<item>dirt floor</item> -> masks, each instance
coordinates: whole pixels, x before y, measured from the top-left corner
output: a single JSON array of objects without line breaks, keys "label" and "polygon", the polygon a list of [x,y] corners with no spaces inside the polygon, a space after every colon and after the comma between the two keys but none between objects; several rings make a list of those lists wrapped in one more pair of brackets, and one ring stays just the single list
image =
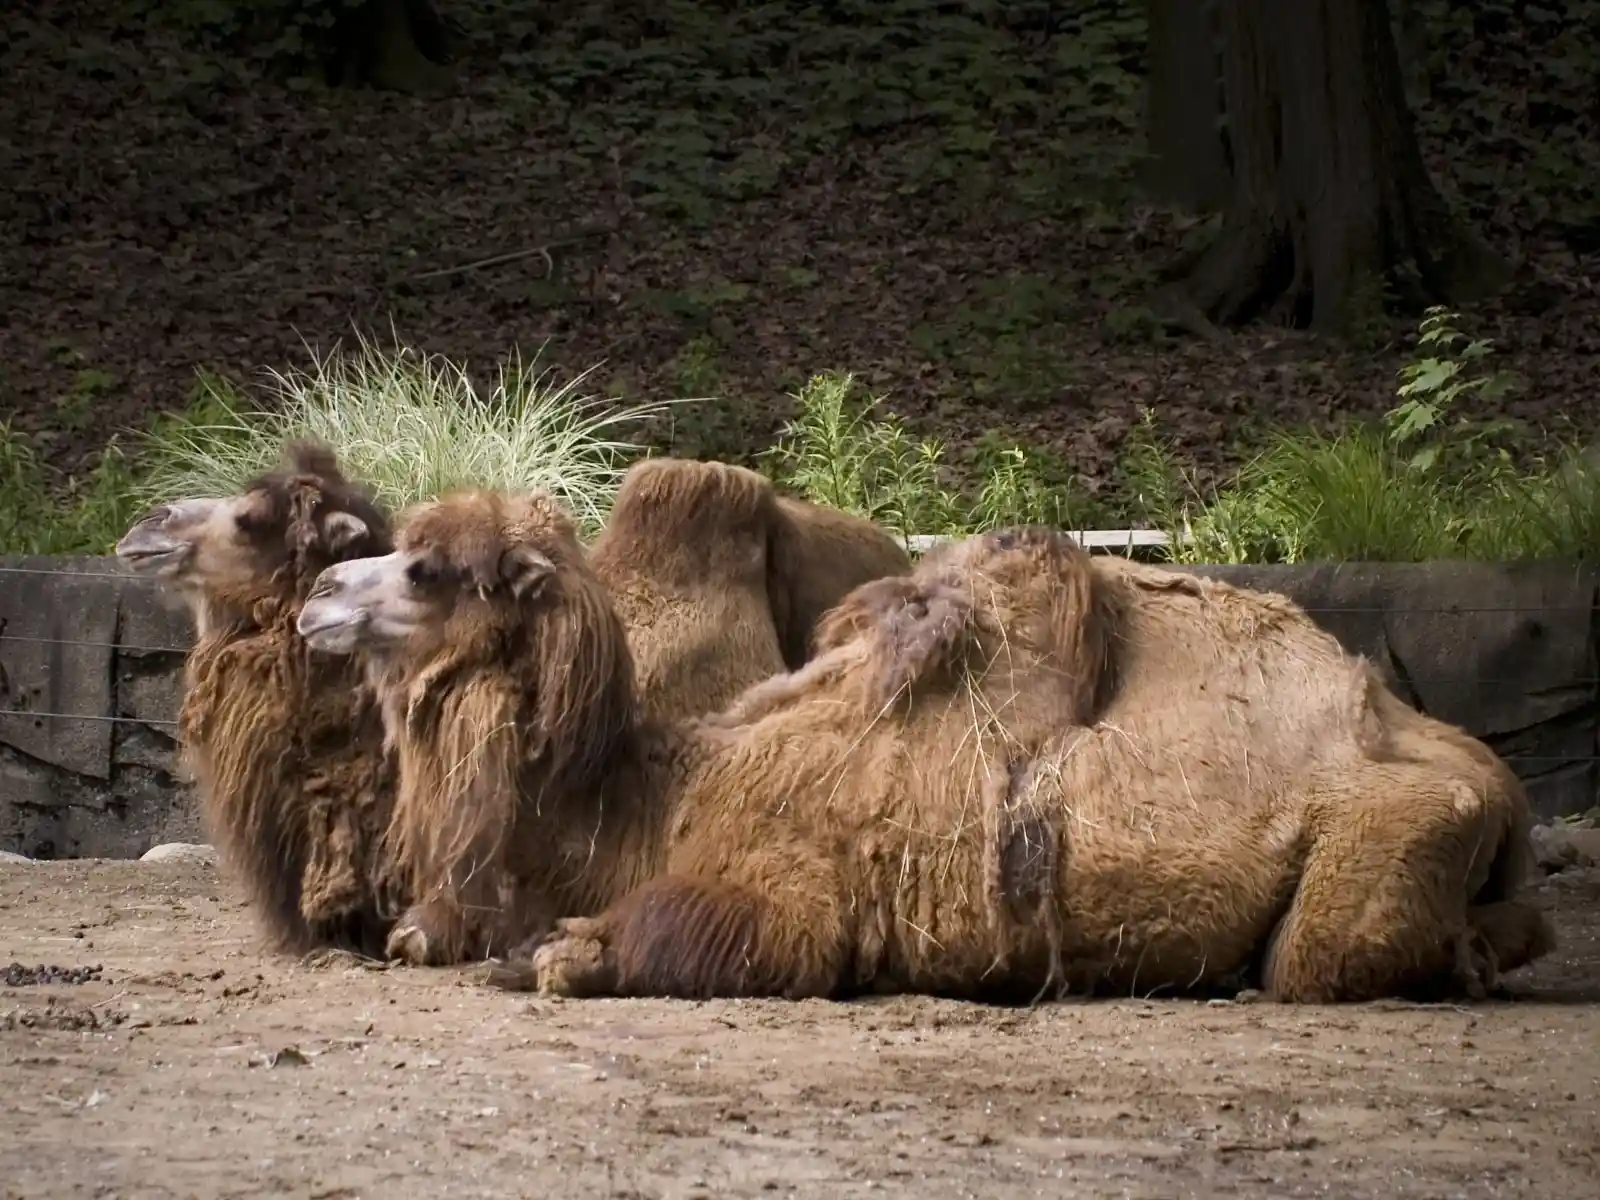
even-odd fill
[{"label": "dirt floor", "polygon": [[82,861],[0,866],[0,963],[17,962],[0,981],[0,1193],[7,1197],[723,1196],[912,1193],[924,1196],[1600,1196],[1600,871],[1560,873],[1540,887],[1564,938],[1560,955],[1512,979],[1516,999],[1473,1006],[1298,1008],[1246,1003],[1093,1002],[1010,1010],[909,998],[861,1003],[551,1002],[489,990],[467,974],[272,960],[259,952],[242,903],[211,867]]}]

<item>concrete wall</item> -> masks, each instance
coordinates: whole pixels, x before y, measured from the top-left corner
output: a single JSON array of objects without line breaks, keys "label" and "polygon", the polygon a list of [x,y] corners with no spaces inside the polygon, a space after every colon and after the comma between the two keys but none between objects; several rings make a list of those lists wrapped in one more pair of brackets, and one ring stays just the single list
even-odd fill
[{"label": "concrete wall", "polygon": [[189,617],[152,584],[123,575],[112,559],[0,557],[0,848],[36,857],[135,857],[162,841],[202,841],[190,793],[175,778],[174,721],[180,697],[183,656],[194,635]]},{"label": "concrete wall", "polygon": [[[0,848],[36,857],[134,857],[161,841],[202,841],[189,791],[175,777],[174,730],[184,650],[193,638],[188,616],[156,586],[121,574],[112,559],[0,558]],[[1407,700],[1486,739],[1527,779],[1538,810],[1547,817],[1594,807],[1600,778],[1600,674],[1595,633],[1599,571],[1541,564],[1513,566],[1443,564],[1188,568],[1195,572],[1291,595],[1351,650],[1369,656]]]}]

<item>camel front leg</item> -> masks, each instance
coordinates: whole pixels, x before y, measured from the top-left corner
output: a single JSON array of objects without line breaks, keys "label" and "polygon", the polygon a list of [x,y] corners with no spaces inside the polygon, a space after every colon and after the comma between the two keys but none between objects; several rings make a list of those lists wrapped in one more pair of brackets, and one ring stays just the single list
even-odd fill
[{"label": "camel front leg", "polygon": [[453,871],[447,885],[436,890],[433,895],[409,906],[391,929],[386,945],[387,956],[413,966],[443,966],[479,960],[521,940],[511,927],[509,897],[503,870],[473,865]]},{"label": "camel front leg", "polygon": [[[620,899],[598,917],[559,921],[555,935],[534,952],[532,965],[539,992],[550,995],[662,997],[696,999],[719,997],[825,997],[833,994],[841,982],[847,950],[841,907],[833,890],[819,892],[792,878],[767,889],[734,880],[691,875],[671,875],[651,880]],[[801,881],[812,874],[798,870]]]},{"label": "camel front leg", "polygon": [[1315,802],[1312,846],[1292,906],[1271,938],[1263,966],[1265,990],[1280,1001],[1326,1003],[1400,996],[1481,998],[1495,985],[1504,956],[1520,965],[1537,946],[1543,926],[1517,903],[1473,905],[1518,827],[1516,799],[1487,786],[1475,787],[1418,764],[1387,763],[1338,778]]}]

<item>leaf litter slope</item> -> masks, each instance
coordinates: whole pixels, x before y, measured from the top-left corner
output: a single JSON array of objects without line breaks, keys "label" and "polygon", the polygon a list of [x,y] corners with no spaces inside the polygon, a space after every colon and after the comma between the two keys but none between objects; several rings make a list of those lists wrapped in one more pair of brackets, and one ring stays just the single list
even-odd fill
[{"label": "leaf litter slope", "polygon": [[[1139,300],[1194,230],[1130,200],[1142,37],[1137,3],[1106,2],[1054,24],[1023,3],[1005,25],[954,7],[899,2],[837,20],[776,4],[751,17],[675,1],[649,30],[606,6],[576,6],[535,22],[488,0],[451,5],[469,33],[455,93],[435,98],[297,87],[241,62],[213,63],[157,30],[134,39],[117,6],[46,0],[0,15],[6,85],[0,103],[9,188],[0,197],[0,402],[58,469],[78,470],[112,432],[181,406],[199,366],[246,378],[363,330],[489,370],[515,347],[576,372],[605,358],[595,382],[636,399],[718,394],[651,432],[680,453],[739,458],[764,448],[791,407],[786,395],[817,369],[852,369],[922,430],[950,438],[958,465],[985,430],[1058,452],[1098,490],[1114,486],[1120,443],[1145,403],[1205,478],[1237,460],[1252,429],[1383,411],[1409,340],[1404,325],[1377,322],[1361,351],[1332,355],[1280,330],[1252,329],[1229,345],[1158,338]],[[1430,5],[1437,51],[1452,51],[1420,113],[1431,165],[1500,248],[1521,247],[1520,284],[1503,300],[1471,314],[1529,383],[1509,413],[1543,427],[1570,415],[1589,433],[1600,338],[1594,114],[1581,80],[1594,45],[1577,14],[1555,28],[1487,6],[1488,32]],[[418,279],[414,276],[520,251],[512,261]],[[611,23],[607,39],[583,22],[589,9]]]}]

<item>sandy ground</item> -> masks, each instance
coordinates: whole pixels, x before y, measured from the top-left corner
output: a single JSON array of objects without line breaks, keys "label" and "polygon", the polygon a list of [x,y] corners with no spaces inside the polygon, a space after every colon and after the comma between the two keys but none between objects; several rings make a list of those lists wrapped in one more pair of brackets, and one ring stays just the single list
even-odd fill
[{"label": "sandy ground", "polygon": [[212,869],[193,865],[80,862],[0,866],[0,963],[103,969],[89,979],[36,982],[27,970],[0,980],[0,1193],[8,1197],[799,1196],[1496,1196],[1600,1196],[1600,871],[1563,873],[1541,887],[1565,941],[1559,957],[1512,978],[1516,999],[1466,1007],[1387,1004],[1337,1008],[1128,1000],[1000,1009],[915,998],[853,1003],[546,1001],[487,989],[471,973],[371,969],[344,960],[311,965],[262,956],[242,904]]}]

